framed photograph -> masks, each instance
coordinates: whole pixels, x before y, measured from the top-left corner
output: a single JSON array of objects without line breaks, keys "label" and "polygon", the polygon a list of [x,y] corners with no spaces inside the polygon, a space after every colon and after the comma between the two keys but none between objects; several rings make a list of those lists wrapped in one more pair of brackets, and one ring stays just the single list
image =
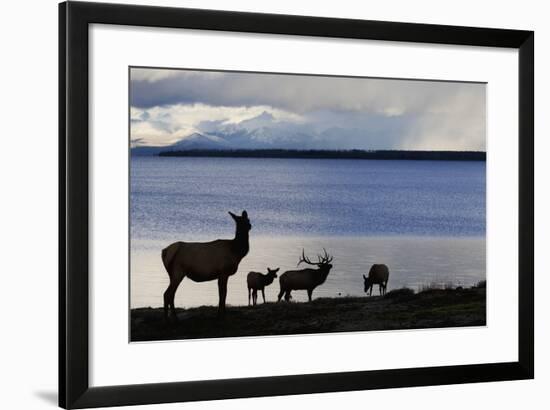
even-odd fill
[{"label": "framed photograph", "polygon": [[522,379],[534,378],[533,170],[534,32],[526,31],[124,5],[68,2],[60,4],[59,141],[60,226],[59,283],[59,404],[65,409]]}]

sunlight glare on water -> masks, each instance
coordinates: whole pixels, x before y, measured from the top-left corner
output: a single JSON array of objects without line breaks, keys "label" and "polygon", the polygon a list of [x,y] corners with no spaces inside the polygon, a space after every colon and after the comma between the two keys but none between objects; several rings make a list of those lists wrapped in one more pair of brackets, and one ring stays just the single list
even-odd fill
[{"label": "sunlight glare on water", "polygon": [[[234,223],[226,212],[247,210],[253,227],[250,233],[250,252],[241,263],[238,272],[229,280],[227,302],[236,305],[247,304],[246,275],[250,270],[265,272],[267,267],[280,267],[282,271],[295,268],[302,248],[313,257],[325,247],[334,257],[334,267],[325,283],[314,291],[314,297],[358,295],[363,293],[362,274],[367,273],[372,263],[385,263],[391,268],[388,290],[404,286],[416,288],[434,282],[468,286],[485,278],[485,162],[267,159],[131,157],[131,307],[162,306],[162,295],[169,281],[160,258],[161,249],[176,241],[207,241],[234,236]],[[185,278],[176,295],[176,306],[185,307],[217,303],[217,285],[215,281],[197,284]],[[278,280],[265,290],[268,301],[276,300]],[[305,292],[294,292],[294,300],[306,300]]]}]

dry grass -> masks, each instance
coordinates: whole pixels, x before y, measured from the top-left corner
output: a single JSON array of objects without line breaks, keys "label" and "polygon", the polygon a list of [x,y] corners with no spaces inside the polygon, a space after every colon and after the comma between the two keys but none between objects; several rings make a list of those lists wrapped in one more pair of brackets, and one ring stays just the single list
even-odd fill
[{"label": "dry grass", "polygon": [[131,341],[138,341],[252,336],[383,330],[431,328],[484,325],[486,321],[485,288],[477,288],[465,289],[439,289],[430,288],[417,293],[408,288],[398,289],[388,292],[385,296],[359,297],[320,298],[308,303],[285,302],[261,304],[255,307],[242,306],[236,307],[228,306],[225,318],[217,318],[217,307],[209,306],[186,309],[177,309],[178,322],[165,322],[162,308],[144,308],[131,310]]}]

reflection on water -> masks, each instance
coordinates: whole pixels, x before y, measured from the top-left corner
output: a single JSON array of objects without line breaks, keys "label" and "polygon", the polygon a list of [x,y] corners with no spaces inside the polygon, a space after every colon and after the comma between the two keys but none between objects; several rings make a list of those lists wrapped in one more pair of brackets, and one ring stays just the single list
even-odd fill
[{"label": "reflection on water", "polygon": [[[231,305],[247,305],[246,274],[252,270],[266,272],[266,267],[281,267],[281,272],[295,268],[302,248],[313,257],[325,247],[330,254],[334,255],[333,268],[325,283],[314,291],[313,297],[333,297],[351,295],[363,295],[362,274],[366,274],[372,263],[386,263],[390,269],[389,290],[405,286],[415,289],[433,282],[440,284],[452,283],[456,285],[469,286],[485,278],[485,237],[427,237],[423,236],[351,237],[257,237],[251,232],[250,253],[243,259],[236,274],[229,279],[227,303]],[[131,307],[162,307],[162,295],[168,284],[168,277],[160,259],[160,252],[168,243],[161,241],[132,240],[131,263]],[[176,295],[176,307],[189,307],[203,305],[218,305],[217,282],[195,283],[185,278]],[[275,301],[279,289],[278,278],[274,283],[266,288],[266,300]],[[307,301],[307,293],[294,291],[293,298],[297,301]],[[375,286],[373,294],[379,291]]]},{"label": "reflection on water", "polygon": [[247,210],[256,236],[396,236],[485,236],[485,163],[465,161],[406,161],[322,160],[237,158],[187,158],[131,157],[131,197],[130,203],[132,239],[172,241],[197,241],[206,238],[216,238],[234,230],[233,222],[226,212]]},{"label": "reflection on water", "polygon": [[[161,249],[175,241],[204,241],[232,237],[235,227],[227,211],[240,212],[247,209],[253,228],[250,234],[251,251],[229,282],[227,302],[234,305],[247,304],[246,274],[251,270],[266,272],[266,267],[280,267],[282,271],[295,268],[303,247],[312,257],[324,247],[334,256],[333,269],[325,283],[313,292],[315,296],[361,295],[363,275],[373,263],[386,263],[390,269],[389,290],[407,285],[413,288],[433,282],[443,284],[449,282],[467,286],[485,278],[485,163],[464,161],[400,161],[204,158],[131,157],[130,223],[131,237],[131,307],[162,306],[162,295],[169,281],[160,258]],[[185,279],[176,293],[176,306],[217,305],[217,282],[197,284]],[[265,290],[268,300],[275,300],[279,286],[277,280]],[[294,292],[294,300],[306,300],[305,292]]]}]

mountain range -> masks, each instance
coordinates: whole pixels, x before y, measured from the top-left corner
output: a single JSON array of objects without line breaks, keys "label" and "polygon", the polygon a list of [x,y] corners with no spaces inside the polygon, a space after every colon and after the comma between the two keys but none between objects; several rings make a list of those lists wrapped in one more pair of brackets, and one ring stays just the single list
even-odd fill
[{"label": "mountain range", "polygon": [[168,146],[155,146],[139,145],[140,141],[133,141],[134,146],[130,149],[132,156],[190,156],[225,157],[288,158],[333,158],[356,159],[382,159],[447,160],[485,161],[485,152],[477,151],[423,151],[391,150],[368,150],[333,148],[321,136],[301,135],[294,135],[295,139],[282,134],[280,138],[267,127],[257,129],[252,132],[241,132],[227,133],[222,137],[217,135],[195,132]]},{"label": "mountain range", "polygon": [[[360,147],[365,140],[365,135],[364,131],[354,128],[331,127],[320,130],[304,122],[283,120],[275,118],[271,113],[264,111],[258,116],[236,123],[214,120],[200,122],[197,126],[197,131],[182,138],[173,144],[165,146],[155,146],[145,145],[140,139],[132,141],[132,155],[156,155],[160,152],[167,151],[208,150],[232,150],[285,149],[289,150],[332,149],[352,149]],[[383,148],[377,146],[375,135],[368,135],[370,144],[377,148]],[[384,145],[388,143],[384,140]]]},{"label": "mountain range", "polygon": [[212,135],[207,135],[199,133],[194,133],[170,145],[166,146],[156,146],[138,145],[131,148],[132,155],[158,155],[158,153],[165,151],[178,151],[200,149],[228,149],[230,144],[225,140],[223,138]]},{"label": "mountain range", "polygon": [[241,128],[234,130],[229,130],[220,136],[208,133],[202,133],[196,132],[181,139],[173,144],[165,146],[158,146],[140,145],[139,141],[133,141],[133,146],[131,150],[132,155],[138,155],[142,156],[153,155],[157,155],[161,152],[196,150],[208,150],[267,149],[329,149],[333,147],[323,141],[319,141],[318,137],[299,132],[281,133],[267,127],[263,127],[250,131]]}]

